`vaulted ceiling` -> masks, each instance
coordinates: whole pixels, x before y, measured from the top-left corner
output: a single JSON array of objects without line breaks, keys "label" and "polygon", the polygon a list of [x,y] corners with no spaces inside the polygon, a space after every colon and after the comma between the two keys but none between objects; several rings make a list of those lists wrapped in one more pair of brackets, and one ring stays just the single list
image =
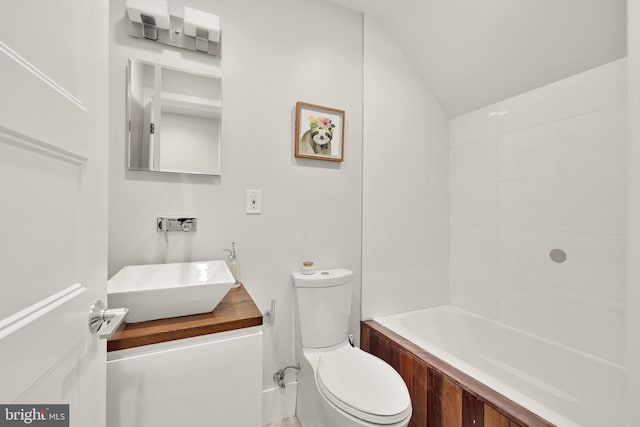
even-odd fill
[{"label": "vaulted ceiling", "polygon": [[380,22],[413,63],[428,87],[451,117],[456,116],[626,56],[626,0],[332,0],[337,3],[361,11]]}]

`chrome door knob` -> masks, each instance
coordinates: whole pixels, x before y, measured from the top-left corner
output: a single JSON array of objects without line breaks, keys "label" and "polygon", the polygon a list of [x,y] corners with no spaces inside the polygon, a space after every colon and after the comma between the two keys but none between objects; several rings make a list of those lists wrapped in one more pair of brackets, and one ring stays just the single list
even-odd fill
[{"label": "chrome door knob", "polygon": [[89,329],[92,334],[98,333],[100,339],[107,339],[111,337],[123,322],[129,311],[128,308],[107,309],[101,300],[96,300],[90,308],[89,321]]}]

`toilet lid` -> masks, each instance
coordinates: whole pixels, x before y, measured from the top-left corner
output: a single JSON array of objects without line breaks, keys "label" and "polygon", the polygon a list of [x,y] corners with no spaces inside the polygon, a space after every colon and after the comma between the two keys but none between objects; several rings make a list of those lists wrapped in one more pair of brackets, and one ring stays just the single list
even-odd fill
[{"label": "toilet lid", "polygon": [[411,405],[410,398],[407,388],[399,374],[389,365],[380,359],[356,348],[346,346],[320,356],[318,364],[317,375],[319,387],[323,394],[333,403],[341,409],[350,414],[363,420],[379,424],[392,424],[400,421],[411,415]]}]

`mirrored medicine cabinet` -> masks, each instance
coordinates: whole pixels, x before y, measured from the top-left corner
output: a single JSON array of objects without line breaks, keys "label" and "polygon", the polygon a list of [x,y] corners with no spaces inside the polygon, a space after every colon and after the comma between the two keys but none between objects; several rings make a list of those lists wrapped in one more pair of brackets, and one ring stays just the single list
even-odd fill
[{"label": "mirrored medicine cabinet", "polygon": [[198,74],[136,59],[129,59],[127,74],[128,164],[129,170],[205,175],[220,175],[221,121],[222,106],[221,101],[221,80],[219,76]]}]

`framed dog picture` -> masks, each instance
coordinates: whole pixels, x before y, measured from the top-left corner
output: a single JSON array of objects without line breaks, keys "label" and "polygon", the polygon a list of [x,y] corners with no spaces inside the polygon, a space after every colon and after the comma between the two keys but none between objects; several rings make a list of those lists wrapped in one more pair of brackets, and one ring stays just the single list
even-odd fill
[{"label": "framed dog picture", "polygon": [[296,102],[296,111],[295,150],[295,157],[342,162],[344,158],[344,129],[345,111],[301,102]]}]

